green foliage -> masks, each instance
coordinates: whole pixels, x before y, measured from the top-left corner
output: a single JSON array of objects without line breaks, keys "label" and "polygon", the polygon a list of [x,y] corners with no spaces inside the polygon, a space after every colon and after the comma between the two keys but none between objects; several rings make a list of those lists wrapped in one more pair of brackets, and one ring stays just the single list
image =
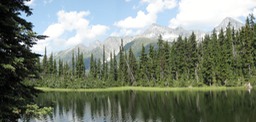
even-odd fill
[{"label": "green foliage", "polygon": [[27,108],[24,115],[22,116],[26,116],[23,118],[36,118],[40,119],[42,116],[50,114],[52,112],[53,108],[49,107],[44,107],[40,108],[38,105],[34,104],[30,105],[27,105],[26,108]]}]

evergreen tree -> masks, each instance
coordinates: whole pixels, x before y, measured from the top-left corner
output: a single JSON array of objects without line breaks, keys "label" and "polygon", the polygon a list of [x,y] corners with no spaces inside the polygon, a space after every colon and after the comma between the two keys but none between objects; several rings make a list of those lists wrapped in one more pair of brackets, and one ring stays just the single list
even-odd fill
[{"label": "evergreen tree", "polygon": [[67,62],[65,62],[63,67],[63,71],[64,77],[69,77],[70,75],[69,66]]},{"label": "evergreen tree", "polygon": [[109,76],[109,81],[114,81],[114,63],[112,53],[111,51],[110,56],[110,61],[109,65],[110,63]]},{"label": "evergreen tree", "polygon": [[103,80],[106,80],[106,75],[107,71],[106,73],[107,69],[106,65],[105,52],[105,47],[103,44],[103,51],[102,64],[102,74]]},{"label": "evergreen tree", "polygon": [[94,77],[95,72],[95,65],[94,58],[93,54],[91,54],[90,61],[90,76],[93,76],[95,79],[96,77]]},{"label": "evergreen tree", "polygon": [[98,59],[97,64],[97,75],[99,80],[102,80],[102,72],[101,61],[102,60]]},{"label": "evergreen tree", "polygon": [[252,46],[252,53],[253,61],[254,65],[253,63],[254,67],[254,76],[256,73],[256,29],[255,18],[253,14],[251,14],[250,13],[249,18],[250,32],[251,30],[250,34],[250,36],[251,34],[250,39],[252,43],[251,42]]},{"label": "evergreen tree", "polygon": [[114,71],[114,81],[117,81],[118,79],[118,69],[117,64],[118,66],[116,57],[115,52],[114,50],[114,52],[114,57],[113,61]]},{"label": "evergreen tree", "polygon": [[144,81],[147,80],[148,82],[149,79],[147,75],[148,74],[147,67],[147,60],[148,60],[144,45],[142,45],[142,49],[140,57],[140,65],[139,66],[140,70],[139,74],[140,72],[140,80]]},{"label": "evergreen tree", "polygon": [[170,46],[168,42],[166,41],[164,44],[164,59],[163,57],[164,63],[163,69],[164,71],[164,75],[165,81],[166,79],[170,73]]},{"label": "evergreen tree", "polygon": [[154,80],[156,84],[157,77],[156,79],[156,72],[157,64],[156,59],[157,61],[156,54],[157,54],[154,48],[154,46],[150,45],[149,50],[149,56],[148,65],[149,69],[148,70],[150,78],[150,80]]},{"label": "evergreen tree", "polygon": [[58,62],[59,68],[58,72],[59,76],[62,76],[63,74],[63,68],[64,70],[63,66],[63,62],[60,58]]},{"label": "evergreen tree", "polygon": [[221,51],[220,49],[219,51],[220,57],[219,57],[218,76],[218,80],[220,81],[219,83],[220,85],[224,85],[226,81],[229,76],[228,75],[228,70],[226,68],[228,67],[225,62],[225,52],[226,48],[225,45],[225,41],[224,32],[222,28],[218,36],[218,39]]},{"label": "evergreen tree", "polygon": [[213,79],[214,81],[214,62],[213,55],[214,57],[213,51],[214,45],[212,44],[214,44],[209,35],[206,35],[204,38],[203,43],[202,60],[202,66],[201,64],[202,68],[201,67],[202,71],[203,79],[204,83],[211,86],[214,82]]},{"label": "evergreen tree", "polygon": [[47,50],[45,46],[45,51],[43,59],[42,68],[43,66],[43,72],[46,74],[48,70],[48,66],[47,55]]},{"label": "evergreen tree", "polygon": [[213,73],[212,71],[213,75],[213,83],[216,84],[218,83],[219,78],[218,78],[220,66],[219,66],[221,58],[220,51],[221,50],[219,41],[218,40],[217,34],[215,29],[214,29],[212,34],[211,37],[211,41],[213,44],[211,45],[215,46],[213,48],[212,54],[213,52]]},{"label": "evergreen tree", "polygon": [[123,72],[124,80],[125,82],[129,82],[131,80],[129,80],[131,75],[129,67],[129,65],[126,52],[124,50],[124,61]]},{"label": "evergreen tree", "polygon": [[53,59],[53,55],[52,52],[49,58],[48,72],[48,73],[52,75],[53,73],[53,62],[54,64]]},{"label": "evergreen tree", "polygon": [[231,82],[233,82],[232,75],[233,73],[232,68],[233,62],[234,64],[233,57],[234,57],[233,54],[232,46],[233,40],[232,31],[230,23],[229,23],[226,29],[225,40],[223,47],[224,45],[224,55],[223,53],[224,58],[224,62],[226,66],[222,68],[226,68],[225,70],[227,78],[228,79],[225,79],[230,81],[226,81],[226,85],[227,83],[231,85]]},{"label": "evergreen tree", "polygon": [[[72,75],[75,76],[75,62],[74,49],[72,52],[72,63],[71,61],[72,69]],[[93,57],[92,56],[92,58],[93,58]]]},{"label": "evergreen tree", "polygon": [[158,44],[158,51],[157,55],[158,63],[157,61],[158,65],[157,71],[158,73],[157,72],[158,76],[159,81],[160,80],[164,80],[163,77],[164,79],[165,64],[166,60],[165,62],[165,57],[164,53],[165,55],[164,48],[164,42],[161,35],[160,34],[158,41],[157,46]]},{"label": "evergreen tree", "polygon": [[232,30],[232,33],[234,33],[233,36],[233,65],[232,63],[233,67],[232,65],[233,69],[232,68],[233,72],[233,75],[238,77],[235,78],[240,79],[242,76],[243,78],[242,69],[242,64],[241,60],[242,62],[241,56],[242,52],[241,54],[242,46],[242,42],[239,36],[239,32],[238,31],[236,32],[234,31],[234,27]]},{"label": "evergreen tree", "polygon": [[0,121],[7,122],[14,122],[18,120],[25,112],[28,104],[34,104],[33,99],[37,92],[33,87],[27,86],[23,84],[23,80],[28,77],[35,77],[38,69],[37,70],[36,63],[39,55],[32,52],[31,49],[37,40],[46,38],[44,36],[40,36],[33,32],[32,27],[33,27],[32,23],[28,22],[24,19],[19,16],[23,12],[26,16],[30,16],[32,13],[30,7],[24,4],[25,0],[1,0],[0,3],[0,60],[0,87],[1,91],[0,98]]},{"label": "evergreen tree", "polygon": [[85,76],[85,66],[84,62],[83,53],[80,53],[80,49],[78,48],[77,58],[76,69],[76,73],[77,77],[79,77],[80,78]]},{"label": "evergreen tree", "polygon": [[240,35],[243,43],[242,48],[242,53],[241,57],[242,61],[242,68],[243,74],[244,76],[246,81],[248,81],[251,76],[252,72],[253,64],[252,66],[253,62],[252,53],[252,49],[251,45],[252,41],[250,37],[251,32],[250,30],[249,19],[247,16],[245,27],[242,28],[241,33]]},{"label": "evergreen tree", "polygon": [[106,69],[105,67],[105,74],[104,81],[108,80],[109,76],[109,72],[108,74],[109,70],[109,64],[107,62],[105,65]]},{"label": "evergreen tree", "polygon": [[129,77],[129,81],[132,85],[135,81],[136,83],[136,79],[137,67],[138,67],[137,64],[136,58],[131,48],[129,49],[128,62],[129,62],[128,65],[129,67],[128,68],[129,72],[128,70]]},{"label": "evergreen tree", "polygon": [[196,79],[198,81],[197,67],[198,65],[198,59],[197,46],[196,37],[193,31],[190,37],[189,36],[188,45],[188,58],[187,56],[188,63],[187,61],[188,69],[189,79]]},{"label": "evergreen tree", "polygon": [[95,68],[94,69],[94,75],[93,73],[94,78],[96,78],[97,79],[100,74],[98,74],[98,70],[97,59],[94,59],[94,63],[93,63]]},{"label": "evergreen tree", "polygon": [[[177,52],[176,47],[177,43],[178,42],[174,41],[172,46],[171,47],[170,59],[170,63],[171,67],[170,66],[171,70],[171,76],[173,80],[177,80],[178,78],[178,72],[177,68],[178,68],[177,64],[178,64],[177,56]],[[180,35],[177,40],[181,39]]]},{"label": "evergreen tree", "polygon": [[81,67],[81,72],[82,72],[81,76],[84,77],[85,77],[85,72],[86,68],[85,70],[85,64],[84,60],[83,53],[80,55]]},{"label": "evergreen tree", "polygon": [[119,60],[118,75],[118,80],[122,82],[126,79],[124,79],[125,77],[125,75],[126,71],[124,69],[126,64],[125,63],[124,49],[123,46],[123,40],[121,40],[121,44],[119,54]]},{"label": "evergreen tree", "polygon": [[171,51],[171,62],[170,60],[172,68],[171,69],[174,80],[184,79],[184,74],[186,71],[186,62],[185,58],[187,58],[185,54],[186,54],[186,42],[185,40],[187,39],[182,39],[182,38],[180,35],[177,39],[177,40],[173,45]]},{"label": "evergreen tree", "polygon": [[53,72],[52,75],[53,73],[56,77],[57,73],[57,63],[55,59],[54,58],[53,65]]}]

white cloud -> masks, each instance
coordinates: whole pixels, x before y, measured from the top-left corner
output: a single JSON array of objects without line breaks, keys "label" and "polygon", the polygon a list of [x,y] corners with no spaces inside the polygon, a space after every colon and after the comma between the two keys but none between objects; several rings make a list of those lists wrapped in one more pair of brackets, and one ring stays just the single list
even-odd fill
[{"label": "white cloud", "polygon": [[121,29],[117,32],[113,32],[109,35],[112,36],[121,36],[119,37],[131,35],[135,34],[133,30],[134,29],[128,29],[122,28],[124,29]]},{"label": "white cloud", "polygon": [[130,2],[132,0],[125,0],[125,2]]},{"label": "white cloud", "polygon": [[225,18],[226,17],[232,17],[238,19],[239,17],[243,17],[249,15],[247,14],[251,13],[253,8],[256,7],[256,3],[255,0],[192,0],[181,0],[179,3],[179,11],[175,18],[171,19],[169,23],[170,23],[169,26],[172,27],[182,26],[186,28],[191,29],[212,28],[221,22],[221,20]]},{"label": "white cloud", "polygon": [[137,14],[138,15],[134,18],[130,16],[131,17],[128,17],[125,19],[115,23],[114,25],[118,26],[117,27],[129,29],[130,28],[142,28],[155,22],[156,20],[156,15],[152,14],[146,14],[142,11],[138,11]]},{"label": "white cloud", "polygon": [[[34,51],[39,53],[43,53],[45,45],[46,47],[47,45],[48,50],[53,51],[61,50],[62,49],[79,44],[80,43],[92,43],[90,42],[96,40],[96,38],[103,35],[110,28],[106,27],[108,26],[96,24],[98,25],[90,25],[89,21],[85,17],[91,14],[90,13],[89,11],[85,11],[75,12],[77,11],[66,12],[62,10],[57,13],[58,19],[58,21],[48,26],[46,30],[44,31],[43,35],[46,35],[50,37],[45,40],[40,40],[37,45],[36,44],[33,48]],[[56,47],[60,48],[58,49],[54,48]]]},{"label": "white cloud", "polygon": [[253,10],[253,12],[252,12],[255,17],[256,15],[256,6]]},{"label": "white cloud", "polygon": [[143,10],[138,11],[136,17],[132,17],[130,16],[124,19],[114,23],[114,25],[120,28],[125,29],[138,29],[143,28],[151,24],[156,22],[158,13],[159,13],[167,9],[171,9],[175,7],[176,5],[176,1],[174,0],[141,0],[142,3],[144,3],[148,4],[146,8],[146,13],[142,11]]},{"label": "white cloud", "polygon": [[23,2],[26,3],[24,4],[30,6],[35,4],[35,0],[29,0],[31,1],[27,1]]}]

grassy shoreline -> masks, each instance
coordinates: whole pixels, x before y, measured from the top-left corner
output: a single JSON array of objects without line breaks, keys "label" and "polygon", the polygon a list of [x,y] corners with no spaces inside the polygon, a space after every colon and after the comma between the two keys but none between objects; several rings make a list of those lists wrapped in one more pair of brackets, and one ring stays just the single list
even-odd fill
[{"label": "grassy shoreline", "polygon": [[77,89],[59,88],[55,88],[39,87],[35,87],[36,89],[41,90],[47,92],[82,92],[104,92],[121,91],[126,91],[130,90],[137,91],[215,91],[232,90],[246,90],[246,88],[241,86],[242,87],[141,87],[127,86],[123,86],[121,87],[115,87],[103,88],[99,88],[81,89]]}]

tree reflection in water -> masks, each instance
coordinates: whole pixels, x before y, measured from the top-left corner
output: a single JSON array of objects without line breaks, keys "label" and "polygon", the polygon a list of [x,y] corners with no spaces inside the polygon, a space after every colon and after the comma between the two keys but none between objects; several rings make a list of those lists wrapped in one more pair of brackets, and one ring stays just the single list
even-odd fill
[{"label": "tree reflection in water", "polygon": [[[171,121],[175,122],[184,121],[196,122],[203,121],[233,122],[234,121],[256,121],[255,112],[256,114],[256,96],[255,91],[251,91],[250,95],[247,91],[239,90],[231,90],[227,91],[188,91],[166,92],[142,92],[134,91],[112,92],[94,92],[96,93],[88,92],[47,92],[39,95],[37,102],[40,105],[49,106],[53,106],[54,110],[52,114],[44,117],[42,121],[50,121],[54,122],[59,121],[65,122],[66,121],[85,121],[83,122],[93,121],[97,122],[102,121],[143,121]],[[32,122],[35,119],[31,119]]]}]

